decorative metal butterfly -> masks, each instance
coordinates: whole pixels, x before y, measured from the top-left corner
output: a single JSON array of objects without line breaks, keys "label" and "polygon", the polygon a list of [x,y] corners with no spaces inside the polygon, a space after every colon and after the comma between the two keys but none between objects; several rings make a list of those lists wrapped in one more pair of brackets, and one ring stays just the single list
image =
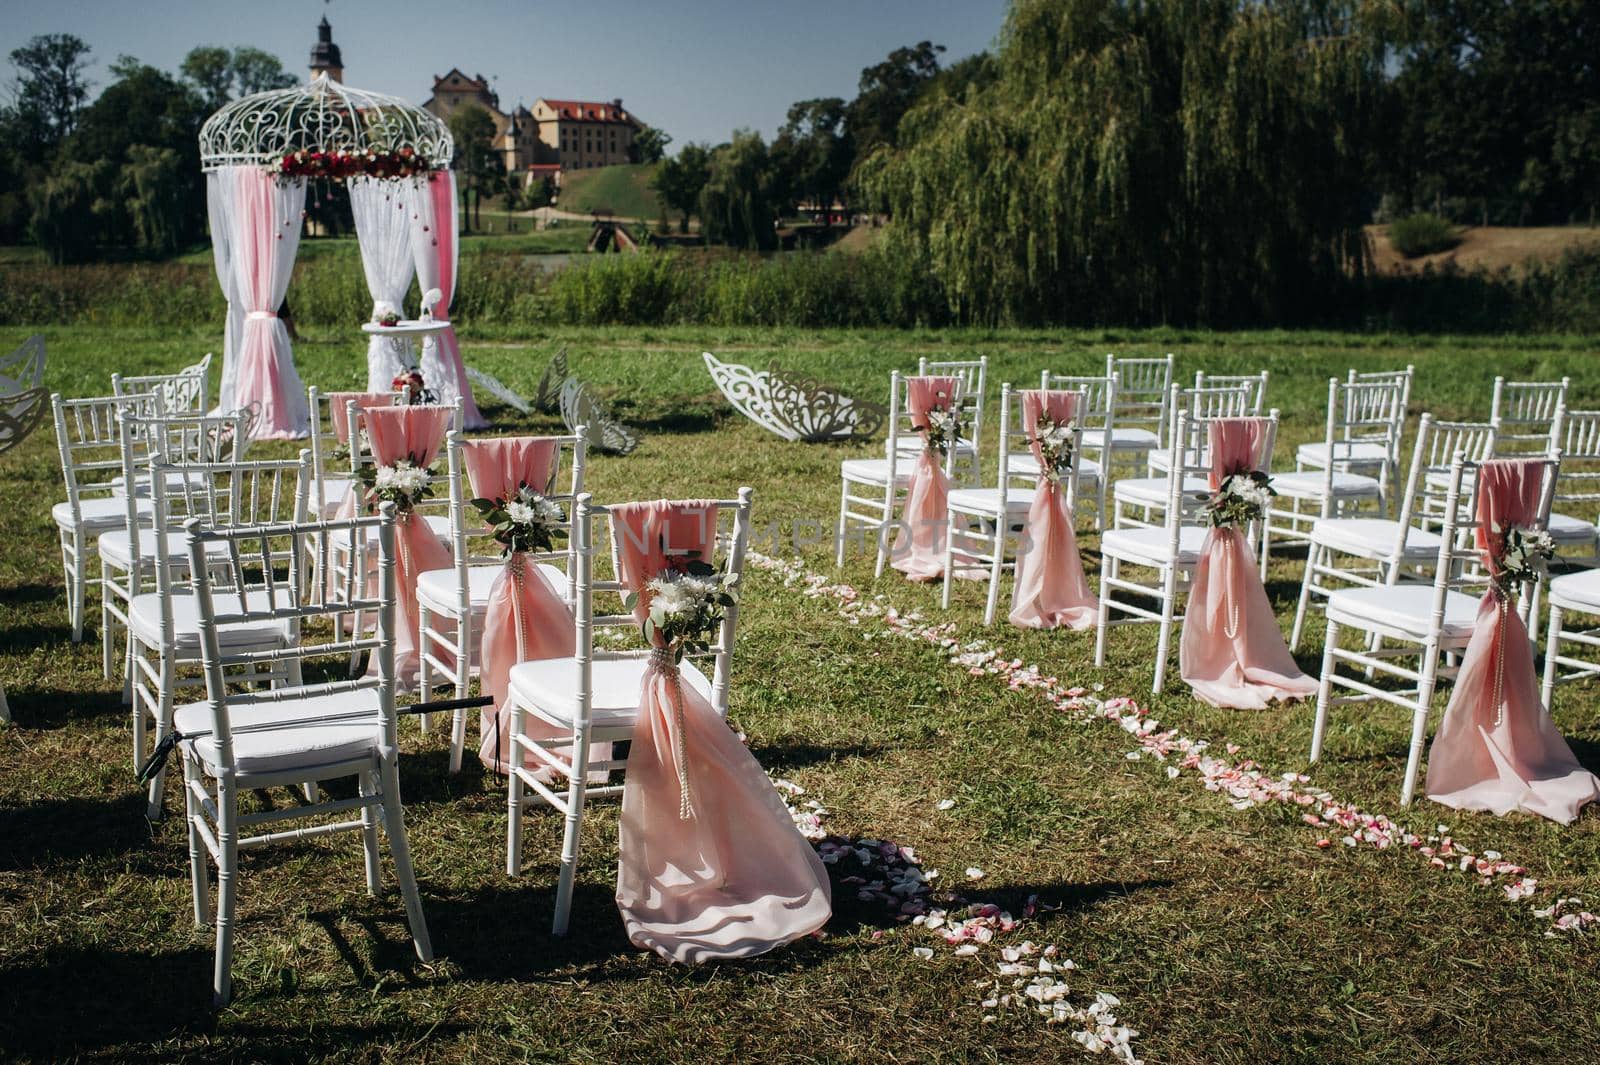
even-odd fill
[{"label": "decorative metal butterfly", "polygon": [[586,425],[589,445],[599,450],[621,455],[629,454],[638,446],[639,436],[636,430],[615,420],[594,396],[586,384],[575,378],[568,378],[561,389],[559,406],[562,418],[569,431],[575,431],[579,425]]},{"label": "decorative metal butterfly", "polygon": [[0,396],[6,396],[42,386],[46,354],[44,336],[35,334],[26,340],[15,351],[0,357]]},{"label": "decorative metal butterfly", "polygon": [[522,414],[531,414],[535,408],[503,383],[491,375],[474,367],[468,366],[465,371],[473,384],[483,389]]},{"label": "decorative metal butterfly", "polygon": [[557,413],[564,386],[569,377],[568,360],[566,349],[562,348],[555,354],[547,365],[539,382],[532,404],[534,408],[543,413]]}]

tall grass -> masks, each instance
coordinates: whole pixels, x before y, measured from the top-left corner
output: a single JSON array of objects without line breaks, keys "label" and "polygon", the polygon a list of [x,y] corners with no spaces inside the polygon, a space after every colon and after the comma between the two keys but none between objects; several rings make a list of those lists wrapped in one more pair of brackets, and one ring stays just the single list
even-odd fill
[{"label": "tall grass", "polygon": [[[960,323],[936,279],[924,265],[882,243],[857,256],[826,252],[799,252],[773,256],[665,251],[580,259],[571,268],[548,271],[533,256],[471,251],[462,256],[452,318],[470,327],[638,325],[781,326],[801,328],[938,327]],[[1523,273],[1458,270],[1452,266],[1353,282],[1326,294],[1316,320],[1259,324],[1412,332],[1499,333],[1524,332],[1593,332],[1600,328],[1600,251],[1579,249],[1552,264],[1532,265]],[[0,325],[91,324],[114,326],[201,325],[221,319],[224,305],[211,266],[196,262],[55,267],[41,263],[0,263]],[[367,319],[372,304],[355,257],[322,255],[298,263],[288,296],[296,321],[319,326],[345,326]],[[1140,326],[1188,323],[1121,322],[1065,302],[1053,326]]]}]

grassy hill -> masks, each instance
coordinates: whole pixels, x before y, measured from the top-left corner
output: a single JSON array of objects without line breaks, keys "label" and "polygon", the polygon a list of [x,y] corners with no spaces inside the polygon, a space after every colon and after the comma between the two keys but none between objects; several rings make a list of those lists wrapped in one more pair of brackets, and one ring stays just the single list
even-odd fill
[{"label": "grassy hill", "polygon": [[608,211],[618,216],[653,221],[660,216],[659,202],[649,183],[656,164],[627,164],[565,173],[557,207],[564,211],[580,213]]}]

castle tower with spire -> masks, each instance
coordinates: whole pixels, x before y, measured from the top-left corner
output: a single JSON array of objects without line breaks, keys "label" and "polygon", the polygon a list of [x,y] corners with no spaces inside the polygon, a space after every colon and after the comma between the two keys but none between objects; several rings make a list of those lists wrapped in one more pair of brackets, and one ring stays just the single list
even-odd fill
[{"label": "castle tower with spire", "polygon": [[332,41],[330,24],[325,15],[318,25],[318,40],[311,50],[310,69],[312,78],[325,73],[330,80],[342,82],[343,66],[339,47]]}]

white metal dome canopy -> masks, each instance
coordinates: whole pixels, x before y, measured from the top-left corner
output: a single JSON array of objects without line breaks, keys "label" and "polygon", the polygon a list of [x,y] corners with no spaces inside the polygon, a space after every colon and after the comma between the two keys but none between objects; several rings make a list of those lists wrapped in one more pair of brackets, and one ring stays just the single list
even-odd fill
[{"label": "white metal dome canopy", "polygon": [[446,124],[435,115],[400,98],[351,88],[320,74],[306,84],[248,95],[219,109],[203,124],[199,137],[203,170],[209,171],[234,164],[274,167],[287,155],[298,151],[339,153],[394,152],[409,146],[433,169],[448,168],[453,156],[453,140]]}]

